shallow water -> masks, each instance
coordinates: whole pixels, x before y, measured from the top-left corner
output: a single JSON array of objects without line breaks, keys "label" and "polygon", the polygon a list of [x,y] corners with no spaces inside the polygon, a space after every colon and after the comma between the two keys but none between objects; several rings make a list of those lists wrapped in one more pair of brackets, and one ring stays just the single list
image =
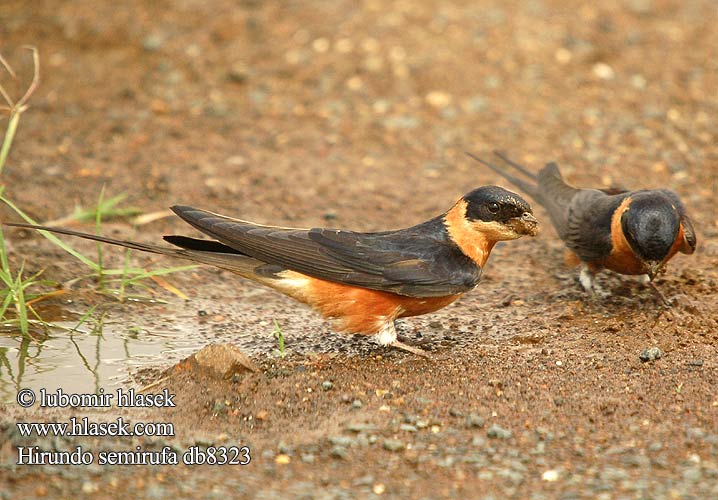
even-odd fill
[{"label": "shallow water", "polygon": [[[357,355],[368,356],[384,353],[386,349],[379,346],[370,337],[333,332],[330,324],[305,307],[270,290],[256,287],[233,287],[224,294],[220,286],[214,289],[215,296],[184,301],[171,299],[167,304],[126,304],[121,307],[109,307],[102,318],[101,327],[96,326],[100,313],[74,331],[81,314],[64,309],[51,311],[53,316],[62,320],[52,322],[56,327],[24,338],[18,331],[0,330],[0,402],[14,402],[18,390],[22,388],[56,390],[61,387],[65,393],[95,393],[101,387],[107,389],[127,383],[133,373],[142,368],[168,368],[210,343],[227,342],[237,346],[250,356],[261,355],[276,356],[278,347],[274,323],[275,319],[283,332],[286,354],[333,353],[345,356]],[[456,346],[475,337],[472,333],[426,326],[442,315],[436,314],[399,322],[399,332],[417,340],[428,339],[434,347],[447,344]],[[445,312],[451,315],[451,307]]]},{"label": "shallow water", "polygon": [[0,402],[14,401],[18,389],[30,388],[36,391],[42,388],[53,391],[61,387],[65,392],[84,393],[94,393],[101,387],[112,387],[126,382],[133,370],[147,366],[160,367],[188,356],[202,344],[179,328],[156,331],[151,334],[145,330],[130,330],[118,323],[104,323],[101,331],[93,331],[92,326],[84,326],[75,331],[71,330],[78,322],[60,322],[42,336],[35,335],[26,337],[16,334],[0,334]]}]

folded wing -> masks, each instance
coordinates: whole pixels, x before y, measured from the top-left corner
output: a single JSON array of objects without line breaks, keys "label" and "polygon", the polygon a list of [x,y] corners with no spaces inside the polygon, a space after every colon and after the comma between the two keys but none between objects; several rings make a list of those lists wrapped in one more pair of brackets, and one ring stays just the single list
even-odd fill
[{"label": "folded wing", "polygon": [[[378,233],[361,233],[332,229],[293,229],[259,225],[184,206],[174,206],[173,211],[192,226],[234,250],[258,260],[318,278],[416,297],[430,297],[445,296],[465,292],[474,287],[480,278],[481,270],[442,234],[443,226],[439,218],[406,230]],[[181,241],[171,239],[167,240],[181,246]]]}]

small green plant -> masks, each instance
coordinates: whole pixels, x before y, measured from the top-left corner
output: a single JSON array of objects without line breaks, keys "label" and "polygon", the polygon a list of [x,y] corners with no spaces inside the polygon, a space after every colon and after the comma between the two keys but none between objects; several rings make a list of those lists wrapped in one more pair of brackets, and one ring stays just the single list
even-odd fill
[{"label": "small green plant", "polygon": [[[16,275],[12,271],[9,264],[3,232],[0,225],[0,282],[6,287],[0,290],[0,320],[7,324],[17,324],[23,335],[28,335],[31,323],[35,322],[47,326],[33,307],[33,303],[58,294],[58,283],[39,279],[41,272],[23,278],[24,262]],[[149,278],[167,290],[185,299],[183,293],[162,279],[162,275],[195,268],[194,265],[166,268],[150,271],[129,266],[130,250],[126,253],[124,266],[120,269],[105,269],[101,243],[97,247],[97,262],[80,253],[53,234],[46,231],[39,231],[45,238],[74,257],[91,270],[90,276],[80,276],[72,282],[94,276],[97,280],[99,291],[122,300],[131,297],[143,298],[129,295],[126,290],[131,287],[150,288],[143,282]],[[35,47],[28,47],[32,52],[34,71],[33,79],[21,99],[14,101],[4,87],[0,84],[0,95],[4,99],[6,106],[0,106],[0,111],[8,114],[8,124],[0,146],[0,175],[5,165],[22,115],[28,108],[28,102],[39,85],[39,56]],[[102,218],[137,215],[140,211],[134,208],[122,208],[118,205],[125,199],[124,193],[105,200],[103,187],[95,208],[88,210],[77,207],[70,216],[51,222],[55,224],[75,220],[88,222],[94,220],[97,233],[101,232]],[[5,195],[4,186],[0,185],[0,200],[29,224],[38,224]],[[15,79],[15,72],[0,54],[0,65]],[[110,288],[113,284],[118,284],[118,288]]]},{"label": "small green plant", "polygon": [[274,335],[277,339],[278,345],[278,349],[275,349],[274,354],[283,359],[286,355],[284,340],[282,332],[280,327],[276,319],[274,319]]},{"label": "small green plant", "polygon": [[84,208],[78,205],[71,214],[52,221],[45,222],[45,225],[52,226],[60,226],[72,222],[89,222],[96,221],[98,215],[104,220],[116,218],[124,218],[137,216],[143,213],[141,209],[134,207],[119,207],[120,203],[125,200],[127,194],[123,193],[108,199],[104,199],[104,185],[103,187],[103,194],[99,200],[97,206],[93,208]]},{"label": "small green plant", "polygon": [[[6,287],[0,291],[0,318],[7,323],[17,323],[21,332],[25,336],[29,335],[30,322],[37,320],[44,324],[39,316],[30,303],[42,296],[42,292],[32,294],[31,289],[37,289],[52,283],[37,279],[41,273],[37,273],[27,278],[23,278],[24,264],[21,265],[17,275],[13,274],[9,264],[3,232],[0,227],[0,280]],[[31,48],[34,62],[34,75],[31,83],[22,97],[15,102],[1,84],[0,93],[6,104],[0,110],[8,113],[8,124],[0,148],[0,175],[3,170],[8,157],[13,140],[16,133],[20,117],[28,108],[28,101],[39,85],[39,57],[36,49]],[[16,76],[9,64],[0,55],[0,63],[14,79]],[[4,199],[4,186],[0,186],[0,199]],[[13,316],[8,314],[9,310],[14,310]]]}]

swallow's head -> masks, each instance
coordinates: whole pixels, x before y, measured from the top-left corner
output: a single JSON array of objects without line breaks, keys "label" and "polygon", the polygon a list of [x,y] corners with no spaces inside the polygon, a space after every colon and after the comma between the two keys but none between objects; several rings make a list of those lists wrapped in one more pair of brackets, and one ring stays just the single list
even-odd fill
[{"label": "swallow's head", "polygon": [[536,236],[538,229],[538,222],[534,216],[530,206],[521,196],[497,186],[486,186],[477,189],[465,195],[462,199],[466,206],[465,217],[472,229],[479,231],[489,239],[495,241],[516,239],[524,235]]},{"label": "swallow's head", "polygon": [[634,194],[621,215],[621,227],[624,235],[631,248],[646,265],[647,273],[652,280],[670,257],[680,230],[680,215],[676,208],[668,197],[655,192]]}]

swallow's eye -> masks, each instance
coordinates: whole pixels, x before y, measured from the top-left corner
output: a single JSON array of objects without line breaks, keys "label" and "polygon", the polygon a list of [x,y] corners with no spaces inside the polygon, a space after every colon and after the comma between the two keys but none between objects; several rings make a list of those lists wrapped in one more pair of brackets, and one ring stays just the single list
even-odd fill
[{"label": "swallow's eye", "polygon": [[487,205],[487,206],[490,213],[494,214],[498,213],[500,208],[498,203],[494,202],[492,202]]}]

